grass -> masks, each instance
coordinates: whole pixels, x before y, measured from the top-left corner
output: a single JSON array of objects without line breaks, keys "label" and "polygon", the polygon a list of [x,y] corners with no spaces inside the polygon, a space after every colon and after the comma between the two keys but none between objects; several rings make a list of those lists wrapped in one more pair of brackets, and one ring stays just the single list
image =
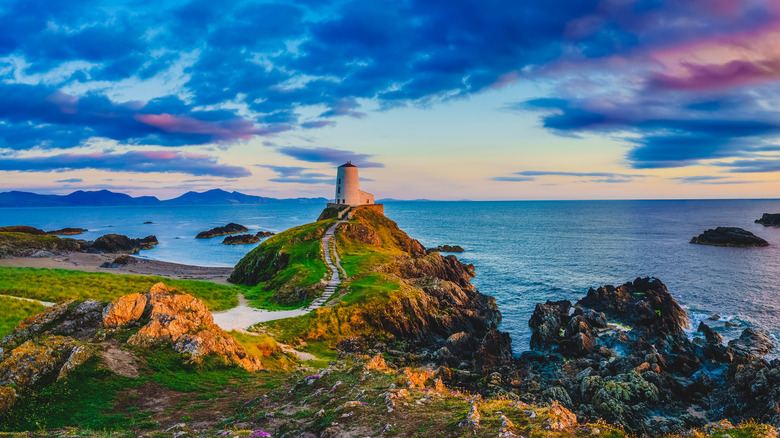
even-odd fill
[{"label": "grass", "polygon": [[76,240],[68,238],[61,238],[51,235],[38,235],[26,233],[14,232],[0,232],[0,257],[7,255],[11,255],[19,251],[25,250],[68,251],[80,249],[80,245]]},{"label": "grass", "polygon": [[309,303],[317,294],[317,290],[328,272],[328,268],[321,255],[321,245],[320,240],[327,228],[333,224],[334,220],[324,220],[291,229],[267,239],[245,256],[237,265],[229,281],[245,285],[251,289],[245,295],[253,307],[257,307],[282,309],[300,307]]},{"label": "grass", "polygon": [[244,347],[248,354],[255,356],[260,357],[264,367],[271,371],[281,371],[289,369],[295,362],[290,359],[282,352],[281,348],[278,344],[271,336],[263,334],[258,335],[234,331],[228,333]]},{"label": "grass", "polygon": [[37,303],[5,297],[0,297],[0,339],[13,331],[13,330],[20,321],[29,316],[43,311],[45,307]]},{"label": "grass", "polygon": [[239,288],[204,281],[172,279],[156,276],[122,275],[107,273],[97,273],[71,270],[6,267],[0,267],[0,294],[17,296],[45,301],[58,302],[71,299],[79,300],[92,299],[103,301],[110,301],[127,294],[143,292],[155,283],[161,282],[183,293],[188,293],[203,301],[211,311],[227,310],[238,305],[237,294]]}]

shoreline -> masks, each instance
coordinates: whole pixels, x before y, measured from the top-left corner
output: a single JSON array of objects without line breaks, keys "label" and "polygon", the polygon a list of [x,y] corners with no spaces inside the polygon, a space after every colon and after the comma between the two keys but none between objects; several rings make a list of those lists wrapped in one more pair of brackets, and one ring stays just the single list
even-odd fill
[{"label": "shoreline", "polygon": [[177,279],[208,281],[219,284],[230,285],[227,280],[234,268],[222,267],[207,267],[181,264],[147,259],[130,256],[136,263],[114,268],[100,268],[103,263],[110,263],[121,254],[105,253],[90,253],[70,252],[50,257],[33,258],[29,257],[17,257],[0,259],[0,267],[22,267],[46,269],[58,269],[75,270],[89,272],[100,272],[124,275],[141,275],[158,276]]}]

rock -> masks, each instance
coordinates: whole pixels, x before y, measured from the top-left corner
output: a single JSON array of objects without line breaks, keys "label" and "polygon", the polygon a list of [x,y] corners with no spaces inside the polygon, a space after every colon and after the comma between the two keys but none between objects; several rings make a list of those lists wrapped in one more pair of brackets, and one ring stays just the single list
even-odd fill
[{"label": "rock", "polygon": [[147,221],[143,222],[143,224],[152,224],[155,222],[150,221]]},{"label": "rock", "polygon": [[100,265],[101,268],[117,268],[127,266],[133,264],[141,263],[141,260],[138,259],[125,254],[117,256],[112,262],[106,262]]},{"label": "rock", "polygon": [[87,229],[66,227],[58,230],[48,231],[47,230],[46,234],[55,235],[78,235],[88,231]]},{"label": "rock", "polygon": [[576,417],[573,413],[556,402],[554,402],[547,412],[548,418],[545,423],[545,428],[549,430],[564,430],[569,429],[577,425],[577,421]]},{"label": "rock", "polygon": [[348,354],[353,353],[359,353],[365,351],[366,347],[365,342],[362,338],[356,337],[345,337],[340,339],[336,346],[336,348],[339,352],[340,355],[344,353]]},{"label": "rock", "polygon": [[378,354],[373,357],[365,364],[364,369],[367,371],[386,371],[388,368],[387,364],[384,358],[381,354]]},{"label": "rock", "polygon": [[201,239],[233,234],[243,233],[248,231],[247,228],[239,224],[234,223],[230,223],[224,226],[213,228],[210,230],[200,232],[195,238]]},{"label": "rock", "polygon": [[532,331],[530,344],[532,349],[548,349],[553,347],[557,347],[562,339],[563,328],[569,319],[569,312],[572,306],[568,300],[556,301],[558,302],[548,301],[544,304],[538,303],[529,321],[529,325]]},{"label": "rock", "polygon": [[222,242],[222,244],[228,245],[251,244],[259,242],[260,238],[254,235],[250,234],[242,234],[240,235],[235,235],[226,237]]},{"label": "rock", "polygon": [[460,424],[461,427],[471,427],[475,428],[479,426],[481,418],[477,405],[473,404],[470,409],[465,418]]},{"label": "rock", "polygon": [[250,371],[255,371],[263,368],[259,359],[246,353],[245,349],[233,338],[213,323],[213,317],[202,301],[187,294],[179,294],[168,288],[162,283],[157,283],[150,288],[146,295],[150,321],[135,334],[128,339],[128,344],[142,346],[172,343],[175,350],[188,355],[192,362],[199,362],[208,355],[215,355],[221,357],[228,363],[239,365]]},{"label": "rock", "polygon": [[108,305],[103,312],[103,325],[108,328],[112,328],[122,326],[139,320],[145,311],[147,303],[147,296],[136,293],[123,296]]},{"label": "rock", "polygon": [[697,332],[701,332],[705,337],[707,343],[711,345],[718,346],[722,345],[723,337],[708,326],[701,321],[697,329]]},{"label": "rock", "polygon": [[255,236],[259,238],[265,238],[270,237],[276,234],[276,233],[268,231],[261,231],[255,234]]},{"label": "rock", "polygon": [[765,355],[775,348],[771,339],[767,333],[761,330],[755,330],[751,328],[747,328],[742,333],[738,339],[729,341],[728,346],[748,354],[761,356]]},{"label": "rock", "polygon": [[780,227],[780,213],[772,214],[764,213],[761,218],[755,221],[755,223],[759,223],[765,226],[771,226]]},{"label": "rock", "polygon": [[511,364],[512,357],[511,338],[508,333],[495,330],[491,330],[486,335],[475,354],[474,364],[477,372],[483,374],[487,374],[496,371]]},{"label": "rock", "polygon": [[2,344],[3,348],[13,348],[25,340],[39,334],[46,328],[50,326],[65,315],[73,301],[67,301],[49,308],[38,314],[30,316],[19,323],[11,334],[7,335],[3,340]]},{"label": "rock", "polygon": [[38,235],[44,235],[48,233],[40,229],[33,227],[21,225],[17,226],[8,226],[0,227],[0,232],[9,232],[29,234]]},{"label": "rock", "polygon": [[511,430],[515,427],[513,422],[506,417],[505,415],[501,415],[500,419],[501,423],[498,436],[500,438],[514,438],[518,436]]},{"label": "rock", "polygon": [[0,413],[6,411],[12,407],[16,400],[16,391],[13,387],[0,386]]},{"label": "rock", "polygon": [[477,339],[469,332],[458,332],[447,338],[446,345],[453,354],[460,356],[471,357],[471,356],[478,345]]},{"label": "rock", "polygon": [[152,249],[158,242],[155,236],[147,236],[142,239],[131,239],[124,235],[116,234],[107,234],[97,238],[92,244],[89,250],[92,252],[115,253],[135,254],[142,249]]},{"label": "rock", "polygon": [[0,365],[0,386],[13,386],[18,389],[26,389],[43,379],[57,367],[57,361],[54,355],[54,351],[49,347],[35,344],[28,340],[17,348],[13,349]]},{"label": "rock", "polygon": [[756,236],[752,233],[741,228],[733,227],[718,227],[715,229],[709,229],[700,235],[691,239],[691,243],[714,246],[745,247],[752,247],[756,246],[761,247],[770,245],[767,241]]},{"label": "rock", "polygon": [[668,335],[675,337],[685,337],[684,329],[689,326],[689,321],[686,313],[673,298],[663,283],[655,278],[637,278],[634,282],[630,282],[616,288],[610,285],[601,287],[597,289],[590,289],[585,297],[576,303],[577,305],[605,313],[609,317],[619,322],[641,330],[651,337],[664,337]]},{"label": "rock", "polygon": [[70,373],[78,367],[83,364],[93,356],[93,352],[87,345],[79,345],[72,350],[68,359],[62,367],[58,375],[57,380],[67,377]]},{"label": "rock", "polygon": [[427,252],[438,252],[457,253],[461,253],[465,251],[461,246],[455,245],[454,246],[448,245],[440,245],[440,246],[433,248],[429,248],[428,247]]}]

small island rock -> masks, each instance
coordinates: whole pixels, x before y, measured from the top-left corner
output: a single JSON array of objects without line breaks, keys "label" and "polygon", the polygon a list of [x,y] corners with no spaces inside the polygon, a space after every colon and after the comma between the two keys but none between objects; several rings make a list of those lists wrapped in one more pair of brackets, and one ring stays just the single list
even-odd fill
[{"label": "small island rock", "polygon": [[90,252],[109,253],[119,253],[134,254],[143,249],[152,249],[154,245],[158,244],[157,238],[153,234],[142,239],[131,239],[124,235],[116,234],[106,234],[96,239],[91,245]]},{"label": "small island rock", "polygon": [[761,224],[765,226],[769,226],[780,227],[780,213],[772,214],[764,213],[760,219],[755,220],[755,223]]},{"label": "small island rock", "polygon": [[248,229],[242,225],[234,223],[229,223],[227,225],[198,233],[197,238],[201,239],[234,234],[243,233],[248,231]]},{"label": "small island rock", "polygon": [[226,237],[221,244],[230,245],[251,244],[259,242],[260,238],[255,235],[249,234],[238,235],[230,236]]},{"label": "small island rock", "polygon": [[709,229],[700,235],[691,239],[690,243],[715,246],[744,247],[763,246],[767,246],[770,244],[765,240],[756,236],[752,233],[741,228],[733,227],[718,227],[715,229]]},{"label": "small island rock", "polygon": [[88,231],[87,229],[79,228],[66,227],[58,230],[47,231],[46,234],[53,235],[78,235]]},{"label": "small island rock", "polygon": [[433,252],[460,253],[466,251],[461,246],[457,245],[441,245],[435,248],[431,248],[427,249],[428,253]]},{"label": "small island rock", "polygon": [[266,231],[261,231],[257,233],[256,234],[255,236],[259,238],[266,238],[275,235],[275,233],[274,232]]}]

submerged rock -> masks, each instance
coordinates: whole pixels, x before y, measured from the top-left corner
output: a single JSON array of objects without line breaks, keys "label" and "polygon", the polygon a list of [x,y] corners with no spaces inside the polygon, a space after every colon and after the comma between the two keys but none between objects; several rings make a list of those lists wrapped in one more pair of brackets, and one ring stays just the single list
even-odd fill
[{"label": "submerged rock", "polygon": [[254,235],[250,234],[243,234],[241,235],[235,235],[226,237],[221,244],[230,245],[251,244],[259,242],[260,238]]},{"label": "submerged rock", "polygon": [[760,219],[755,220],[755,223],[761,224],[765,226],[771,226],[780,227],[780,213],[772,214],[764,213]]},{"label": "submerged rock", "polygon": [[234,223],[228,223],[227,225],[220,227],[216,227],[206,231],[203,231],[197,234],[196,238],[201,239],[234,234],[243,233],[248,231],[248,229],[242,225]]},{"label": "submerged rock", "polygon": [[743,247],[761,247],[770,245],[767,241],[742,228],[732,227],[718,227],[714,229],[709,229],[700,235],[691,239],[690,243],[705,245],[716,246]]}]

